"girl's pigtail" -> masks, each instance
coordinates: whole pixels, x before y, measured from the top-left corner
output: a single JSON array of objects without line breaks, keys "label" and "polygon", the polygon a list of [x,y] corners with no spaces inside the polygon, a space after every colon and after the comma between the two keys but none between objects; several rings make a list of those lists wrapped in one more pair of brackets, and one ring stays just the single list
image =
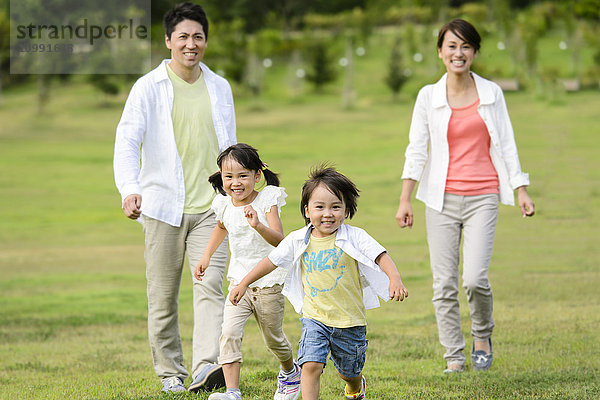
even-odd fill
[{"label": "girl's pigtail", "polygon": [[280,182],[277,174],[273,172],[265,167],[263,167],[262,170],[267,185],[275,186],[279,186]]},{"label": "girl's pigtail", "polygon": [[209,182],[213,187],[215,191],[225,196],[227,194],[226,193],[223,188],[223,182],[221,174],[221,172],[219,171],[209,176],[208,180]]}]

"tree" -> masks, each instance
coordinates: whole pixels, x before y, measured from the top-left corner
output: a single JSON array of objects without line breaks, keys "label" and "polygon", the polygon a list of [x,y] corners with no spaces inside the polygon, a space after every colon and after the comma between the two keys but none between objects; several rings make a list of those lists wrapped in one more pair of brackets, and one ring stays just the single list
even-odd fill
[{"label": "tree", "polygon": [[307,57],[310,69],[306,74],[306,80],[312,83],[317,91],[320,91],[324,85],[336,79],[336,71],[333,66],[334,65],[332,57],[329,51],[329,45],[322,39],[314,41],[312,45],[307,48]]},{"label": "tree", "polygon": [[534,83],[537,88],[538,93],[542,91],[541,82],[538,73],[538,48],[539,38],[545,33],[547,26],[545,16],[541,7],[535,6],[525,11],[520,13],[517,18],[517,26],[521,38],[523,42],[524,59],[526,67],[526,72],[530,81]]},{"label": "tree", "polygon": [[[207,56],[210,57],[211,63],[224,72],[226,77],[237,83],[242,83],[246,72],[248,60],[248,37],[244,30],[244,22],[240,19],[235,19],[228,22],[221,22],[217,24],[213,24],[215,34],[209,35]],[[216,59],[216,62],[211,61]]]},{"label": "tree", "polygon": [[117,81],[117,75],[99,74],[92,74],[88,76],[88,80],[94,87],[102,92],[105,96],[105,101],[106,103],[109,96],[116,96],[120,91],[120,87]]},{"label": "tree", "polygon": [[353,80],[354,72],[354,39],[349,35],[346,39],[345,69],[344,88],[342,92],[342,105],[344,109],[349,109],[353,108],[355,103],[356,97],[356,92],[354,89],[354,84]]},{"label": "tree", "polygon": [[398,94],[403,85],[407,82],[407,77],[404,73],[402,65],[401,42],[400,38],[396,38],[393,45],[388,65],[388,73],[385,79],[385,81],[388,87],[392,91],[394,99],[397,99]]},{"label": "tree", "polygon": [[10,56],[10,43],[9,39],[10,23],[9,19],[7,15],[3,9],[0,9],[0,105],[3,99],[3,94],[2,90],[3,86],[5,74],[8,75]]}]

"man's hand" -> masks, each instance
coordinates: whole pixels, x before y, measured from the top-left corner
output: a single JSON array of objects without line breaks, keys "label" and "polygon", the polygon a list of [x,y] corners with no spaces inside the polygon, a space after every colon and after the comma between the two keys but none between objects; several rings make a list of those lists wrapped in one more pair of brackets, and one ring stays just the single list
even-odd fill
[{"label": "man's hand", "polygon": [[141,195],[137,194],[133,194],[126,197],[123,203],[123,210],[126,216],[131,219],[135,220],[139,218],[141,214],[141,203],[142,199]]}]

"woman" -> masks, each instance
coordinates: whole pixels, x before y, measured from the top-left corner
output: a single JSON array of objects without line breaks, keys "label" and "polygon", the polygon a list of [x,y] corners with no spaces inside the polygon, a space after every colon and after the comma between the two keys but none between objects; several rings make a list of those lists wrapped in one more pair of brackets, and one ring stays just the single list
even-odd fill
[{"label": "woman", "polygon": [[512,128],[501,89],[495,84],[471,72],[470,68],[479,51],[481,38],[475,28],[467,21],[456,19],[443,26],[438,35],[438,55],[448,71],[437,83],[423,87],[417,97],[409,134],[409,144],[406,150],[402,192],[396,218],[401,228],[413,226],[413,214],[410,198],[417,181],[421,181],[415,197],[426,204],[426,224],[434,291],[433,302],[436,314],[440,342],[445,347],[446,373],[465,371],[465,341],[461,331],[458,294],[459,264],[459,245],[464,233],[463,286],[466,292],[472,320],[471,334],[473,338],[472,357],[474,370],[488,370],[492,363],[492,332],[494,325],[492,314],[492,293],[488,278],[488,270],[495,232],[499,203],[514,205],[514,190],[517,190],[519,206],[523,217],[535,215],[534,204],[527,192],[529,178],[521,169]]}]

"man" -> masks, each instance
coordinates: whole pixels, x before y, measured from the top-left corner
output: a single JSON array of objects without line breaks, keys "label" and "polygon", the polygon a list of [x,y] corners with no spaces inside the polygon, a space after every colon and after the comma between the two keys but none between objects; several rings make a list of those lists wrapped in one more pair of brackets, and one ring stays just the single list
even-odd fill
[{"label": "man", "polygon": [[[166,46],[171,50],[171,60],[165,60],[154,70],[139,79],[132,88],[116,131],[114,161],[115,181],[123,200],[123,211],[128,218],[141,220],[144,228],[148,307],[148,331],[155,372],[162,381],[164,392],[185,391],[183,383],[189,375],[184,365],[178,320],[178,298],[185,252],[192,272],[202,254],[216,222],[211,208],[214,192],[206,178],[216,170],[216,159],[220,151],[236,143],[234,107],[231,89],[226,80],[214,73],[201,61],[207,44],[208,22],[202,7],[186,2],[176,6],[164,16]],[[224,300],[222,285],[227,255],[227,241],[217,250],[202,281],[193,278],[194,319],[192,381],[189,391],[208,390],[224,386],[223,370],[217,364]]]}]

